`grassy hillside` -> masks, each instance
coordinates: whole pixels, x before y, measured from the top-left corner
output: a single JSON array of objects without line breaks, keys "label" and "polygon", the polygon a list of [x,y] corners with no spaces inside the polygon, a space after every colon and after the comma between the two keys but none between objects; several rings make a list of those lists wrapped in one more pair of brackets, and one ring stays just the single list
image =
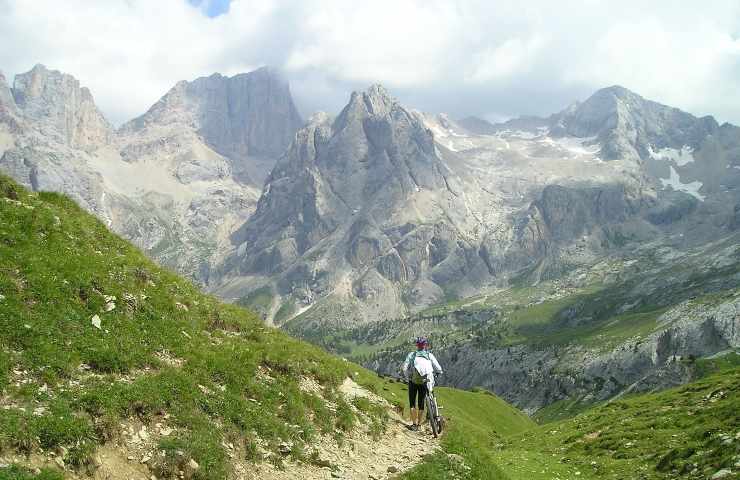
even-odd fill
[{"label": "grassy hillside", "polygon": [[570,419],[539,426],[494,396],[487,393],[439,389],[440,402],[445,408],[444,413],[450,420],[450,428],[443,440],[444,450],[400,477],[405,480],[462,478],[508,480],[597,479],[641,479],[708,478],[724,469],[734,473],[721,478],[726,480],[740,478],[740,371],[737,354],[731,354],[723,358],[705,361],[706,377],[692,384],[658,393],[636,396],[594,407]]},{"label": "grassy hillside", "polygon": [[502,470],[494,461],[492,445],[499,439],[524,432],[535,427],[534,423],[525,415],[492,394],[483,391],[469,392],[445,388],[437,388],[438,403],[442,406],[442,413],[448,421],[448,430],[443,438],[443,451],[433,456],[401,477],[406,480],[440,480],[452,478],[492,479],[506,478]]},{"label": "grassy hillside", "polygon": [[[58,466],[92,472],[96,448],[122,435],[124,421],[133,421],[162,433],[157,449],[165,453],[147,461],[159,478],[167,478],[182,470],[194,478],[224,479],[229,469],[228,456],[234,453],[279,464],[283,456],[277,453],[282,442],[292,442],[291,457],[305,459],[308,444],[321,432],[339,436],[356,422],[356,415],[335,388],[358,368],[264,325],[251,313],[203,294],[194,285],[157,266],[65,197],[51,193],[29,193],[4,176],[0,178],[0,417],[0,457],[15,458],[16,453],[33,457],[54,451]],[[337,407],[329,410],[325,399],[299,389],[299,378],[310,377],[325,385],[325,394]],[[25,478],[22,469],[0,467],[0,478]],[[188,471],[191,458],[200,468]],[[55,478],[48,471],[39,478]]]},{"label": "grassy hillside", "polygon": [[725,468],[736,473],[721,478],[732,479],[740,477],[738,465],[740,461],[740,369],[729,362],[727,367],[692,384],[658,393],[632,397],[595,407],[569,420],[551,423],[502,440],[494,446],[493,462],[500,466],[511,480],[566,478],[630,478],[643,479],[708,478]]}]

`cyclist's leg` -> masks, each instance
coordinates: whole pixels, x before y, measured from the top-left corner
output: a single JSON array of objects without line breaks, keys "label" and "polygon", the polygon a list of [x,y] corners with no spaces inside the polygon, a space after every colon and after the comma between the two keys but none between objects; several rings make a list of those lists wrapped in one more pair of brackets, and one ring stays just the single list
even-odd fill
[{"label": "cyclist's leg", "polygon": [[409,393],[410,415],[412,425],[416,425],[418,416],[416,406],[416,398],[419,393],[417,385],[410,381],[408,384]]},{"label": "cyclist's leg", "polygon": [[427,385],[419,385],[418,402],[418,421],[417,425],[421,425],[424,418],[425,408],[425,404],[427,393]]}]

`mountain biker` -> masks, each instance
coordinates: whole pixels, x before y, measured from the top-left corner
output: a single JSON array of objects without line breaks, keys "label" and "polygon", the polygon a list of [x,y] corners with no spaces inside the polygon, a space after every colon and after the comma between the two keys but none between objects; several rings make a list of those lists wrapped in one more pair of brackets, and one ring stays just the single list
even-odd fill
[{"label": "mountain biker", "polygon": [[409,401],[411,413],[411,419],[412,423],[409,428],[415,431],[419,430],[422,420],[424,409],[424,403],[427,392],[433,388],[434,382],[434,373],[442,375],[442,369],[434,355],[428,350],[429,342],[426,337],[420,336],[415,339],[416,349],[408,354],[401,368],[402,374],[408,383],[409,391]]}]

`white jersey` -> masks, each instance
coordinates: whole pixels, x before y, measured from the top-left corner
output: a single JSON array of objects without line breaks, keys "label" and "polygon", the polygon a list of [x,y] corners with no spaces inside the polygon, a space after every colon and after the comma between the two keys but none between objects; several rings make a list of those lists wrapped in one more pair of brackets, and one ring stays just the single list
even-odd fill
[{"label": "white jersey", "polygon": [[442,369],[435,356],[430,352],[422,352],[426,355],[421,355],[419,350],[408,354],[402,368],[403,373],[407,379],[410,377],[410,370],[413,366],[423,376],[427,378],[427,388],[432,389],[434,385],[434,372],[442,373]]}]

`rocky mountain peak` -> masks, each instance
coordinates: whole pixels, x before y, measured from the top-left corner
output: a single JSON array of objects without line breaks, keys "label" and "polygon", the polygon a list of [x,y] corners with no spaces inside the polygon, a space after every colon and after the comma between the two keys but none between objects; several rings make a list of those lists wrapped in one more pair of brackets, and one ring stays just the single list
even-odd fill
[{"label": "rocky mountain peak", "polygon": [[377,118],[386,116],[395,108],[401,108],[396,99],[393,98],[381,84],[374,84],[364,91],[356,91],[352,92],[349,102],[337,118],[338,128],[354,120],[361,120],[367,118]]},{"label": "rocky mountain peak", "polygon": [[362,98],[367,108],[369,113],[376,115],[385,115],[397,102],[381,84],[373,84],[366,91],[362,93]]},{"label": "rocky mountain peak", "polygon": [[597,91],[585,101],[570,107],[550,118],[551,126],[550,131],[554,136],[596,137],[602,147],[602,158],[607,159],[630,158],[639,160],[648,158],[650,149],[655,146],[681,149],[685,144],[695,149],[707,135],[719,127],[713,118],[698,119],[689,113],[646,99],[624,87],[614,85]]},{"label": "rocky mountain peak", "polygon": [[[456,211],[463,208],[451,190],[456,184],[455,176],[437,154],[432,133],[425,125],[423,115],[406,109],[381,86],[374,85],[364,91],[354,92],[338,117],[330,125],[328,115],[318,115],[304,128],[298,132],[290,148],[269,176],[255,213],[232,238],[237,252],[223,265],[228,277],[243,275],[242,280],[268,275],[275,277],[280,295],[312,297],[316,292],[326,292],[347,287],[342,278],[355,278],[350,295],[368,298],[375,292],[393,291],[393,283],[411,275],[416,279],[425,268],[425,243],[417,238],[432,235],[428,226],[435,224],[447,207]],[[396,314],[404,307],[395,296],[376,308]],[[406,235],[408,244],[401,253],[395,251],[393,245]],[[407,236],[423,223],[419,232]]]},{"label": "rocky mountain peak", "polygon": [[592,99],[602,97],[610,97],[622,100],[622,101],[635,102],[646,101],[643,97],[636,93],[620,85],[613,85],[611,86],[602,88],[596,91],[587,101],[587,102]]},{"label": "rocky mountain peak", "polygon": [[282,154],[303,122],[293,102],[288,83],[275,69],[264,67],[254,71],[229,77],[217,73],[188,82],[180,81],[145,114],[121,128],[127,131],[138,131],[152,126],[178,123],[185,124],[195,129],[212,148],[221,154],[233,159],[242,159],[248,156],[259,156],[276,157]]},{"label": "rocky mountain peak", "polygon": [[82,148],[90,148],[109,142],[111,134],[111,126],[98,109],[90,92],[86,87],[81,87],[79,81],[72,76],[55,70],[51,70],[38,63],[30,71],[16,76],[12,90],[14,101],[25,117],[37,122],[43,133],[63,143]]},{"label": "rocky mountain peak", "polygon": [[597,136],[606,129],[615,128],[625,114],[629,114],[631,110],[640,110],[644,99],[625,88],[620,86],[613,86],[598,90],[584,102],[573,104],[557,115],[558,120],[553,129],[556,133],[561,133],[581,137]]}]

